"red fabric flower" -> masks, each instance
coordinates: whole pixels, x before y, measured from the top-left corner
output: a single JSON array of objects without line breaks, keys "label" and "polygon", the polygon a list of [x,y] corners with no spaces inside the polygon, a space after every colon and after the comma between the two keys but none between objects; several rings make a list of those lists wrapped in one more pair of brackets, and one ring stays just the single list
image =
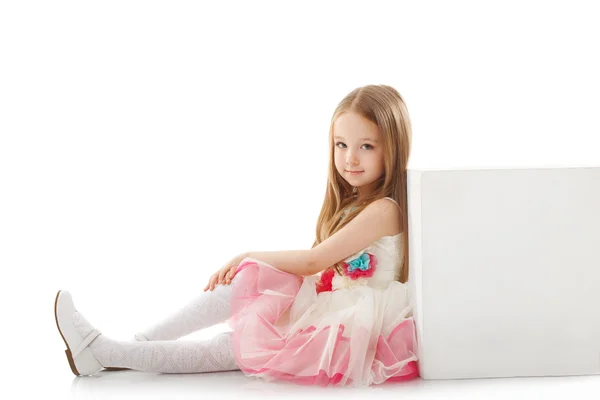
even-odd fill
[{"label": "red fabric flower", "polygon": [[317,294],[323,292],[328,291],[332,291],[332,280],[334,275],[334,271],[331,267],[322,273],[320,281],[317,282],[316,286],[316,290]]}]

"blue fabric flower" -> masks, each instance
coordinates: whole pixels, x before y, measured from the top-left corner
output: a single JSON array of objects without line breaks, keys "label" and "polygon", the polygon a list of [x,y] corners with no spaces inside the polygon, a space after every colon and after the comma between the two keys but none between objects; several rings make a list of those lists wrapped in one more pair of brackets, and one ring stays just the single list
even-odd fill
[{"label": "blue fabric flower", "polygon": [[348,265],[348,272],[351,272],[357,269],[364,271],[370,269],[370,258],[368,253],[363,253],[361,256],[347,263]]}]

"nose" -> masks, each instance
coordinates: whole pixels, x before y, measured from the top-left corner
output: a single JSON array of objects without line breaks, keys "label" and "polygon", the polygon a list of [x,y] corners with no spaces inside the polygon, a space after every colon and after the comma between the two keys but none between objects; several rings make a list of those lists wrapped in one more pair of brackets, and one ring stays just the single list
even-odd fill
[{"label": "nose", "polygon": [[353,166],[358,165],[359,162],[358,159],[353,152],[349,151],[347,153],[346,160],[346,164],[350,166]]}]

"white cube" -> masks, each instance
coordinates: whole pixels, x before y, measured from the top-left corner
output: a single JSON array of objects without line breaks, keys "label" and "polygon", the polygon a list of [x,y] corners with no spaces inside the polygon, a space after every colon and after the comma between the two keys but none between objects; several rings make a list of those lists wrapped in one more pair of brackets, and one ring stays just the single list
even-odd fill
[{"label": "white cube", "polygon": [[409,249],[409,278],[414,304],[414,315],[417,328],[419,366],[422,379],[445,379],[538,376],[583,375],[600,373],[600,167],[568,168],[440,170],[408,169]]}]

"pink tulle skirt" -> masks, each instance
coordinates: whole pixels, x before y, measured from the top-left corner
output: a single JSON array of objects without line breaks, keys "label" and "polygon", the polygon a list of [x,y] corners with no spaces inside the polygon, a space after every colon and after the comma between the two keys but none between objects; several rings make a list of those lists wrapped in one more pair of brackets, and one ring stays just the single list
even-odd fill
[{"label": "pink tulle skirt", "polygon": [[227,321],[233,331],[232,336],[236,363],[246,376],[259,377],[269,381],[274,380],[288,381],[299,384],[322,385],[366,386],[389,381],[403,381],[418,378],[417,358],[413,350],[416,343],[415,328],[406,285],[393,280],[386,289],[374,289],[370,285],[317,293],[315,287],[318,276],[302,277],[284,272],[258,260],[247,258],[242,261],[232,283],[231,318]]}]

